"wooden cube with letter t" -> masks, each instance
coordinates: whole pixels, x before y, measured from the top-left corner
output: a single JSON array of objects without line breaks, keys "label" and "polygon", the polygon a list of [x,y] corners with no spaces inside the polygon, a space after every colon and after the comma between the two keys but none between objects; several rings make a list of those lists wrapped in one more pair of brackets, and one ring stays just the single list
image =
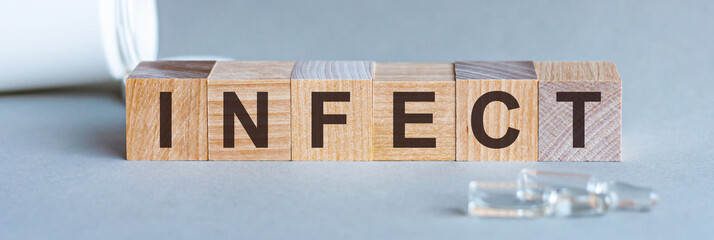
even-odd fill
[{"label": "wooden cube with letter t", "polygon": [[230,61],[226,62],[217,62],[208,79],[208,138],[209,160],[291,160],[290,119],[290,78],[295,62],[234,62]]},{"label": "wooden cube with letter t", "polygon": [[373,118],[374,160],[436,160],[453,161],[455,157],[455,88],[454,67],[452,63],[377,63],[373,85],[374,89],[373,104],[374,109]]},{"label": "wooden cube with letter t", "polygon": [[158,61],[156,62],[141,62],[126,79],[126,122],[127,160],[207,160],[208,154],[207,143],[206,90],[207,78],[214,65],[215,61]]},{"label": "wooden cube with letter t", "polygon": [[374,62],[368,61],[302,61],[296,63],[291,79],[292,139],[292,161],[320,160],[353,161],[367,161],[372,160],[372,81],[374,69]]},{"label": "wooden cube with letter t", "polygon": [[507,61],[497,62],[477,61],[455,62],[456,86],[456,123],[457,149],[456,160],[461,161],[537,161],[538,157],[538,84],[533,61]]},{"label": "wooden cube with letter t", "polygon": [[621,161],[621,115],[622,85],[620,77],[614,63],[610,62],[536,62],[536,68],[539,80],[539,161]]}]

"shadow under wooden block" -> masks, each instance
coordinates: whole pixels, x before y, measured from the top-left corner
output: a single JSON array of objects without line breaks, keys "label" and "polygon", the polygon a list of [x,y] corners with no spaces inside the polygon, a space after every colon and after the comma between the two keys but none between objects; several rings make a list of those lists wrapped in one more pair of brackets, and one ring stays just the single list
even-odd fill
[{"label": "shadow under wooden block", "polygon": [[539,80],[539,161],[621,161],[621,105],[622,83],[614,63],[608,62],[538,62],[535,64]]},{"label": "shadow under wooden block", "polygon": [[454,67],[452,63],[377,63],[373,84],[374,89],[373,102],[373,128],[374,160],[438,160],[453,161],[455,157],[455,89]]},{"label": "shadow under wooden block", "polygon": [[477,61],[455,62],[456,86],[456,143],[457,147],[456,160],[461,161],[538,161],[538,84],[533,62],[529,61],[511,61],[497,62]]},{"label": "shadow under wooden block", "polygon": [[291,79],[292,137],[292,161],[318,160],[355,161],[367,161],[372,160],[372,80],[374,69],[374,62],[368,61],[302,61],[296,63]]},{"label": "shadow under wooden block", "polygon": [[157,62],[141,62],[128,77],[126,82],[126,120],[127,160],[207,160],[207,117],[206,90],[207,78],[214,65],[215,61],[157,61]]},{"label": "shadow under wooden block", "polygon": [[208,138],[209,160],[291,160],[290,117],[290,78],[295,62],[226,62],[218,61],[208,79]]}]

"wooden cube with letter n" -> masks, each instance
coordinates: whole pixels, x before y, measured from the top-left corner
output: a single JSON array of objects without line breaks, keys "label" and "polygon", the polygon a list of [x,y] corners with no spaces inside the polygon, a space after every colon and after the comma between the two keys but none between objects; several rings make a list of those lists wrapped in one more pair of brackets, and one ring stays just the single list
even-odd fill
[{"label": "wooden cube with letter n", "polygon": [[533,61],[503,61],[499,62],[479,61],[455,62],[456,86],[456,125],[457,147],[456,160],[461,161],[537,161],[538,157],[538,84]]},{"label": "wooden cube with letter n", "polygon": [[374,89],[373,103],[374,111],[373,128],[374,160],[436,160],[453,161],[455,157],[455,88],[454,67],[452,63],[377,63],[373,85]]},{"label": "wooden cube with letter n", "polygon": [[290,78],[295,62],[254,62],[244,61],[240,62],[226,61],[217,62],[208,79],[208,136],[209,160],[291,160],[290,119]]},{"label": "wooden cube with letter n", "polygon": [[614,63],[610,62],[537,62],[536,67],[539,79],[539,139],[539,161],[621,161],[621,117],[622,85],[620,77]]},{"label": "wooden cube with letter n", "polygon": [[141,62],[126,79],[126,122],[127,160],[207,160],[208,156],[207,141],[207,115],[206,90],[207,78],[216,62],[212,61],[159,61],[155,62]]},{"label": "wooden cube with letter n", "polygon": [[292,139],[292,160],[297,161],[315,160],[340,161],[367,161],[372,160],[372,81],[374,69],[374,62],[368,61],[302,61],[296,63],[291,79]]}]

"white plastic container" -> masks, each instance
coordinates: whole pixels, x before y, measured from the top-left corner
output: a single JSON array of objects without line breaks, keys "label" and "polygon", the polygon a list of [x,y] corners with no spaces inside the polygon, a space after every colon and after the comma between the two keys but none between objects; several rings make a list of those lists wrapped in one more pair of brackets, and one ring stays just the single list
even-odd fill
[{"label": "white plastic container", "polygon": [[26,0],[6,2],[0,10],[0,31],[3,37],[0,41],[0,91],[7,91],[67,86],[86,83],[119,80],[126,76],[140,61],[156,60],[158,49],[158,21],[155,0],[86,0],[64,1]]}]

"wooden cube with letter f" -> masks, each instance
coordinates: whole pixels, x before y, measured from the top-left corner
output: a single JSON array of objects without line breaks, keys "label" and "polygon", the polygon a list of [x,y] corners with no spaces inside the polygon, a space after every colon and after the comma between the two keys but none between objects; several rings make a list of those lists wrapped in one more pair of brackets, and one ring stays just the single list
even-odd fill
[{"label": "wooden cube with letter f", "polygon": [[372,81],[375,64],[370,61],[302,61],[296,63],[291,78],[292,140],[292,161],[298,161],[367,161],[372,160]]}]

